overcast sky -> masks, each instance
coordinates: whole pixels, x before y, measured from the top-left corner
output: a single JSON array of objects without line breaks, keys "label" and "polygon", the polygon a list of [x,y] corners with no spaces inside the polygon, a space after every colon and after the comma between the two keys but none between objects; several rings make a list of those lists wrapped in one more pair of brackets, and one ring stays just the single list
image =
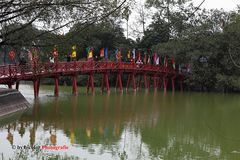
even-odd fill
[{"label": "overcast sky", "polygon": [[[217,8],[220,9],[222,8],[227,11],[236,9],[236,7],[239,3],[240,5],[240,0],[205,0],[204,5],[203,3],[202,8],[209,8],[207,9],[215,8],[213,9]],[[197,5],[201,3],[203,1],[201,0],[193,0],[194,4]]]}]

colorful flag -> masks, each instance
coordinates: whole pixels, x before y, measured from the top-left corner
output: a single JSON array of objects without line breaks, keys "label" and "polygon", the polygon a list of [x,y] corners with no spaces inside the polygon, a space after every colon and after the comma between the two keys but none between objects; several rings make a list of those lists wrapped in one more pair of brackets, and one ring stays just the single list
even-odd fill
[{"label": "colorful flag", "polygon": [[107,61],[108,58],[108,48],[105,48],[104,51],[104,56]]},{"label": "colorful flag", "polygon": [[100,57],[103,58],[104,56],[104,49],[103,47],[100,51]]},{"label": "colorful flag", "polygon": [[132,50],[133,58],[134,59],[136,59],[136,50],[134,49]]},{"label": "colorful flag", "polygon": [[136,59],[141,60],[141,55],[139,51],[138,56],[138,58]]},{"label": "colorful flag", "polygon": [[71,57],[74,59],[76,59],[76,53],[77,55],[76,50],[76,45],[72,46],[72,53]]},{"label": "colorful flag", "polygon": [[130,52],[132,51],[128,50],[127,57],[127,59],[131,59],[131,53]]},{"label": "colorful flag", "polygon": [[168,59],[165,55],[164,62],[164,66],[167,67],[168,67]]},{"label": "colorful flag", "polygon": [[88,59],[92,59],[93,57],[93,48],[90,49],[89,47],[88,58]]},{"label": "colorful flag", "polygon": [[175,68],[175,61],[173,56],[172,58],[172,66],[174,70]]},{"label": "colorful flag", "polygon": [[116,62],[118,59],[118,49],[116,49],[115,54]]},{"label": "colorful flag", "polygon": [[12,62],[15,58],[15,54],[16,55],[14,51],[13,50],[9,52],[9,58]]}]

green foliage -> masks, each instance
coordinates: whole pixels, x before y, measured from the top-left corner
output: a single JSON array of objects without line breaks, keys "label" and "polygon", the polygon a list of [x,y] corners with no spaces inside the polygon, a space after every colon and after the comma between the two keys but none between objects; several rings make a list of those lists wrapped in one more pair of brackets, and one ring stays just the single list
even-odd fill
[{"label": "green foliage", "polygon": [[[205,10],[205,9],[198,11],[195,15],[191,15],[195,11],[194,6],[190,5],[186,7],[182,7],[179,11],[172,11],[168,19],[158,13],[154,15],[153,20],[143,38],[138,42],[139,44],[157,51],[162,55],[167,55],[174,56],[177,64],[184,64],[189,63],[192,67],[192,73],[190,76],[186,76],[185,82],[189,89],[207,91],[220,91],[227,92],[240,90],[240,86],[239,79],[240,75],[239,70],[240,58],[239,54],[240,50],[239,40],[240,42],[240,16],[238,12],[225,12],[221,10]],[[164,1],[151,1],[147,1],[147,5],[160,9]],[[208,58],[208,63],[203,63],[199,62],[199,56],[204,56]],[[152,35],[148,34],[151,30]],[[165,28],[165,30],[161,30],[161,28]]]}]

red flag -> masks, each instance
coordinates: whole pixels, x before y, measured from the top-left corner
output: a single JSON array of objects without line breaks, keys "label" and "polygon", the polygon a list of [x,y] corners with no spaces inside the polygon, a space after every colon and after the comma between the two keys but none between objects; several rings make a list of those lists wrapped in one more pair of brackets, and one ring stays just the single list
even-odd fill
[{"label": "red flag", "polygon": [[100,51],[100,57],[103,58],[104,56],[104,49],[103,47]]}]

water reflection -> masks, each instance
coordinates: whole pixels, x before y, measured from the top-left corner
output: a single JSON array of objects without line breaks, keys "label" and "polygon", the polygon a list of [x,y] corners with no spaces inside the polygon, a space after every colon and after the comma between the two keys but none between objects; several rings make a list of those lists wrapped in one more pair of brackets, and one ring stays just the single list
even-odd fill
[{"label": "water reflection", "polygon": [[[111,94],[78,96],[67,96],[63,98],[46,97],[46,100],[35,101],[32,109],[22,115],[21,117],[2,125],[0,136],[1,136],[0,147],[7,147],[2,151],[6,157],[12,157],[12,145],[56,145],[69,145],[68,154],[90,159],[200,159],[229,159],[240,158],[240,128],[237,123],[240,119],[239,116],[240,104],[238,95],[198,94],[199,93],[186,94],[175,92],[174,94],[150,91],[144,91],[135,93]],[[61,152],[49,151],[58,154],[64,154]]]}]

